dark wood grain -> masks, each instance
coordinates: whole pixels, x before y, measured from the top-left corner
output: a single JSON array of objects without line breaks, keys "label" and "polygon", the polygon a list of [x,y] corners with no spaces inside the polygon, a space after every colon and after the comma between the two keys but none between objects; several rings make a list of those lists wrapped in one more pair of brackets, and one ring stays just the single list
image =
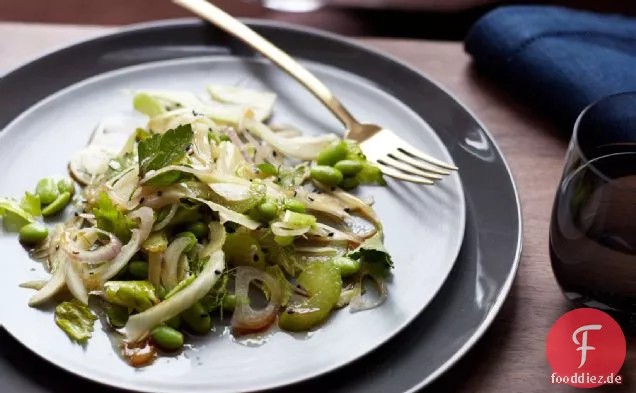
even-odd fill
[{"label": "dark wood grain", "polygon": [[[470,354],[432,387],[429,391],[474,393],[501,392],[574,392],[580,390],[550,384],[550,369],[545,357],[545,339],[553,322],[569,309],[552,275],[547,246],[550,211],[555,190],[560,176],[567,142],[558,137],[555,129],[546,119],[474,71],[460,44],[422,41],[362,39],[365,43],[393,54],[423,71],[446,87],[449,91],[470,108],[492,133],[509,161],[521,195],[524,220],[524,248],[521,266],[510,296],[490,330]],[[0,23],[0,73],[38,54],[65,43],[110,31],[99,27],[28,25]],[[636,341],[628,339],[628,356],[621,373],[628,382],[622,386],[606,386],[600,390],[607,392],[636,392]]]}]

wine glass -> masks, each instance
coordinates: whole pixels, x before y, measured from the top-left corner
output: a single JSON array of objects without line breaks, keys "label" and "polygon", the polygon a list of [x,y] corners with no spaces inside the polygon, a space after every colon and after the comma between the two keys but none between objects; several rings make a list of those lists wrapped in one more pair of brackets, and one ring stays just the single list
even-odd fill
[{"label": "wine glass", "polygon": [[555,197],[550,228],[550,253],[553,271],[558,282],[566,297],[578,306],[593,307],[610,313],[624,325],[632,325],[636,318],[636,91],[606,97],[585,109],[577,120],[567,154],[563,174]]}]

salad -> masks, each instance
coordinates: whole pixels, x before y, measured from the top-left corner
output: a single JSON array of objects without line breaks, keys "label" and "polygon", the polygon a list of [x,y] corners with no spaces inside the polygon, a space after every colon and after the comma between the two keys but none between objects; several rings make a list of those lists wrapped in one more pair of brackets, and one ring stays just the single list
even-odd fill
[{"label": "salad", "polygon": [[[134,93],[133,108],[149,118],[144,128],[116,130],[98,127],[87,147],[78,152],[69,162],[70,178],[40,180],[33,193],[27,191],[21,199],[0,198],[0,214],[5,228],[19,233],[19,239],[35,260],[42,261],[52,276],[47,280],[20,284],[35,291],[28,306],[56,305],[54,321],[73,341],[85,342],[91,338],[97,318],[121,340],[121,353],[134,367],[149,364],[157,355],[180,350],[190,335],[203,335],[229,316],[233,335],[260,333],[276,325],[283,331],[306,332],[324,323],[336,309],[347,307],[352,313],[377,307],[388,297],[385,281],[393,262],[384,247],[381,223],[371,206],[372,200],[362,200],[349,192],[362,184],[385,185],[380,170],[367,160],[355,141],[339,139],[335,134],[305,136],[292,127],[268,125],[276,99],[276,94],[234,87],[208,86],[206,95],[175,91],[141,91]],[[65,222],[53,225],[38,218],[69,217]],[[366,279],[375,284],[377,296],[365,294]]]}]

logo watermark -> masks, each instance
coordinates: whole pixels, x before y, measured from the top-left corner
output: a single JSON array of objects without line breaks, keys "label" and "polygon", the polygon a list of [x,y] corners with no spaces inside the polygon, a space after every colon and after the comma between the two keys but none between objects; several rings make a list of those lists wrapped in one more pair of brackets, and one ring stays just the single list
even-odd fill
[{"label": "logo watermark", "polygon": [[622,384],[623,378],[618,373],[624,362],[626,355],[626,344],[625,337],[618,323],[606,313],[595,309],[577,309],[567,313],[557,320],[548,334],[546,346],[546,355],[553,372],[550,377],[550,382],[554,384],[568,384],[575,387],[588,388],[596,387],[607,384]]}]

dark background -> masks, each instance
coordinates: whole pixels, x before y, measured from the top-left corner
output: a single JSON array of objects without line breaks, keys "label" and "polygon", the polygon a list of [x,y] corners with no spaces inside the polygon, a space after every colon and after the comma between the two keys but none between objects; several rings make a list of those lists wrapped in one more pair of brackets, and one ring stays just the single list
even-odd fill
[{"label": "dark background", "polygon": [[[274,19],[316,27],[348,35],[368,36],[422,38],[454,40],[461,40],[472,23],[487,11],[501,4],[519,4],[523,2],[492,0],[494,4],[467,10],[448,12],[383,10],[351,7],[347,8],[328,7],[315,12],[303,14],[280,13],[263,9],[257,0],[215,0],[217,5],[236,16]],[[9,21],[117,25],[160,19],[190,16],[168,0],[0,0],[0,20]],[[630,15],[636,15],[636,0],[554,0],[548,1],[524,2],[528,4],[535,3],[556,4],[605,12],[618,12]],[[421,0],[423,8],[428,0]],[[357,0],[363,3],[367,0]]]}]

